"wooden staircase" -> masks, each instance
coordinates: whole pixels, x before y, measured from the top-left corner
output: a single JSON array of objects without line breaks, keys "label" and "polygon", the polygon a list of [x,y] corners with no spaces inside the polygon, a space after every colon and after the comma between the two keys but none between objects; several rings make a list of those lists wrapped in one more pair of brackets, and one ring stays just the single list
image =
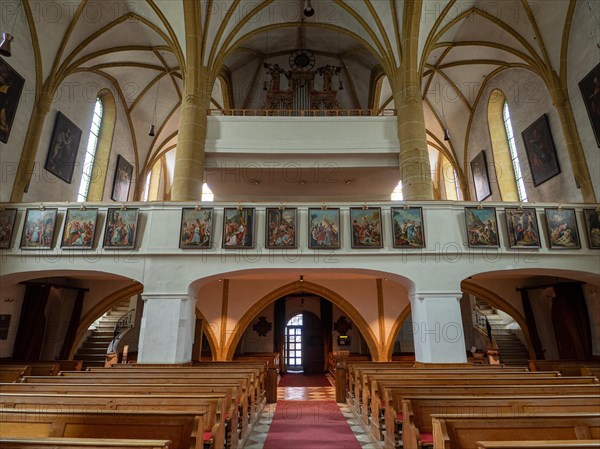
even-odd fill
[{"label": "wooden staircase", "polygon": [[97,321],[92,332],[76,353],[75,359],[83,361],[83,369],[90,367],[100,367],[104,366],[105,358],[108,347],[114,336],[114,327],[118,320],[129,311],[130,298],[129,298],[117,304]]},{"label": "wooden staircase", "polygon": [[492,329],[492,336],[498,347],[500,362],[506,365],[528,366],[529,352],[516,335],[515,330],[507,327],[515,323],[511,317],[506,314],[499,314],[498,311],[479,298],[476,301],[477,309],[486,316]]}]

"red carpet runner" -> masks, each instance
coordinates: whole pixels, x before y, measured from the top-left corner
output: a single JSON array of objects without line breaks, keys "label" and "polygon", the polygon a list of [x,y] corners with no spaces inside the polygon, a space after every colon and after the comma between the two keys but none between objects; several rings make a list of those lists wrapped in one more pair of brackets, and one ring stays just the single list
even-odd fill
[{"label": "red carpet runner", "polygon": [[280,401],[277,405],[274,417],[264,445],[263,449],[362,449],[360,445],[339,409],[338,405],[332,401]]},{"label": "red carpet runner", "polygon": [[280,387],[331,387],[330,383],[325,376],[321,374],[311,375],[297,374],[287,373],[282,376],[280,381],[278,385]]}]

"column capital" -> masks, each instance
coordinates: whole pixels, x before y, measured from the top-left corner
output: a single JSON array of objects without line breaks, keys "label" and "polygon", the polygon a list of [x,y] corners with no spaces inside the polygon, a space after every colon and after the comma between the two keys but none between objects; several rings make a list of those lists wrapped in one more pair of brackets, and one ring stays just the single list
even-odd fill
[{"label": "column capital", "polygon": [[447,299],[453,298],[460,301],[463,296],[463,292],[457,291],[451,291],[447,292],[415,292],[409,295],[409,299],[412,301],[417,299],[422,301],[430,298]]}]

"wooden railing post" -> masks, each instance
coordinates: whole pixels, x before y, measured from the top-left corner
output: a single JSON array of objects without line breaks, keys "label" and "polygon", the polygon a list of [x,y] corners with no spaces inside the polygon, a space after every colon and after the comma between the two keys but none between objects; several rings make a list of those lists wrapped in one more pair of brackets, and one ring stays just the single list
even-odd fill
[{"label": "wooden railing post", "polygon": [[349,355],[349,351],[334,351],[333,354],[336,360],[335,379],[336,402],[341,403],[346,402],[347,390],[347,367],[346,362]]}]

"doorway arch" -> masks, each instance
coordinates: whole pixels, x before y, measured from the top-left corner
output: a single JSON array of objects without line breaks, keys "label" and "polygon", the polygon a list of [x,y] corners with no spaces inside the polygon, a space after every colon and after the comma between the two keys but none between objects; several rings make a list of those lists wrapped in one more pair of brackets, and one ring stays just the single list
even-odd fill
[{"label": "doorway arch", "polygon": [[384,360],[383,345],[378,342],[376,337],[369,325],[362,316],[349,302],[337,293],[327,288],[315,283],[304,281],[296,281],[287,284],[270,292],[254,304],[242,317],[237,323],[223,351],[226,360],[230,360],[234,357],[235,350],[245,330],[263,309],[280,298],[298,293],[310,293],[321,297],[329,301],[340,309],[355,323],[366,342],[373,360],[378,361]]}]

